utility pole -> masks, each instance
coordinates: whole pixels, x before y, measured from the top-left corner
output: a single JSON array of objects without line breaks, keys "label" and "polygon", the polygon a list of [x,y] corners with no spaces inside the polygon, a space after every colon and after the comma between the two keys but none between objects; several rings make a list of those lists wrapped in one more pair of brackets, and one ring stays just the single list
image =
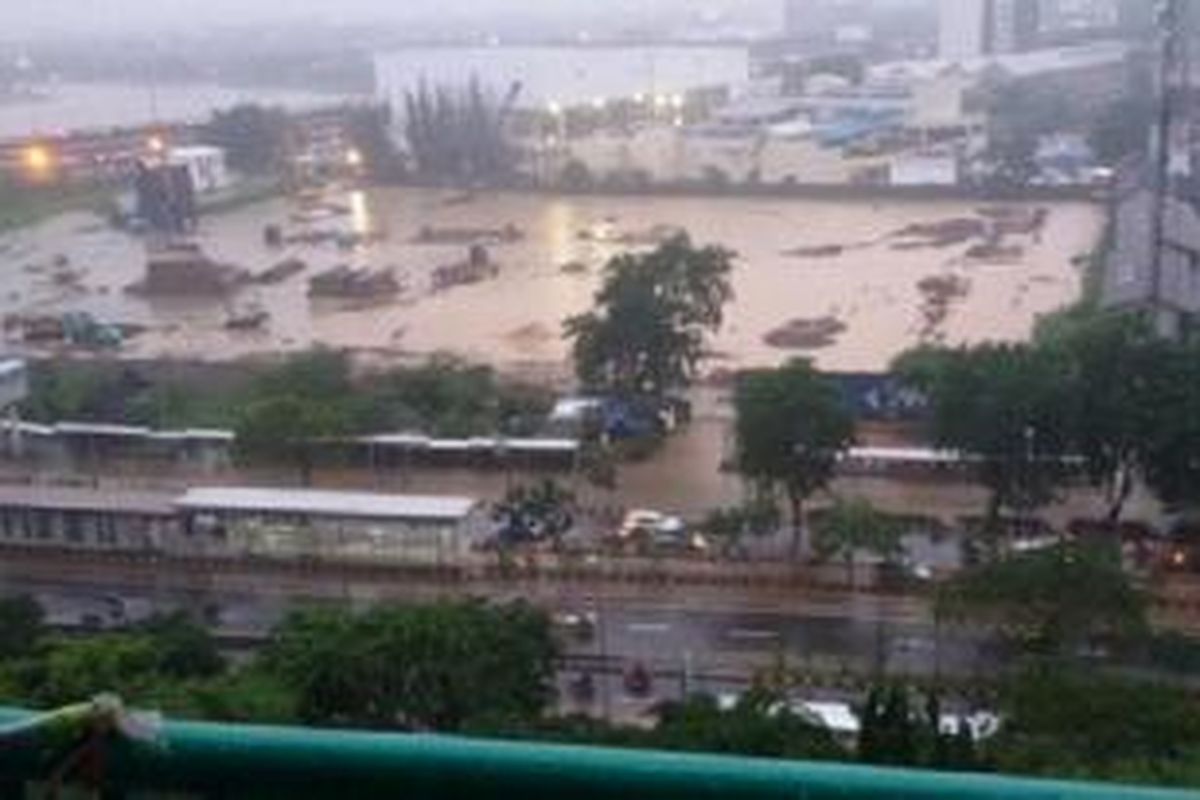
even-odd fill
[{"label": "utility pole", "polygon": [[1157,90],[1158,111],[1151,152],[1151,265],[1149,304],[1156,328],[1163,330],[1166,326],[1165,314],[1169,304],[1164,294],[1164,262],[1167,245],[1168,221],[1171,194],[1172,140],[1176,120],[1175,111],[1176,93],[1186,91],[1190,76],[1185,20],[1187,16],[1189,0],[1159,0],[1156,15],[1156,46],[1158,58]]}]

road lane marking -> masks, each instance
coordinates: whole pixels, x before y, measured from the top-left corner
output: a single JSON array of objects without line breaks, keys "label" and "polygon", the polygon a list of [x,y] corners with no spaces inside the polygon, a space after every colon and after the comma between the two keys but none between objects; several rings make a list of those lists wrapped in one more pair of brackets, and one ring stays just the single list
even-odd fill
[{"label": "road lane marking", "polygon": [[728,630],[728,637],[737,640],[758,641],[775,640],[780,638],[780,634],[774,631],[755,629],[739,629]]},{"label": "road lane marking", "polygon": [[628,632],[642,634],[654,634],[665,633],[671,630],[671,625],[666,623],[632,623],[627,626]]}]

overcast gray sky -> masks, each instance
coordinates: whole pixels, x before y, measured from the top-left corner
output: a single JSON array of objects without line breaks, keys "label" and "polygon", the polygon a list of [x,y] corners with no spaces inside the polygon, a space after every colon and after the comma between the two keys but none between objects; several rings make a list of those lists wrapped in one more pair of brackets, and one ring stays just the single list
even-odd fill
[{"label": "overcast gray sky", "polygon": [[289,20],[318,20],[334,22],[365,22],[453,16],[484,18],[502,12],[518,11],[530,15],[561,18],[569,14],[591,19],[610,19],[634,9],[645,12],[653,8],[698,10],[706,7],[760,11],[782,4],[782,0],[437,0],[431,3],[420,0],[0,0],[0,30],[15,36],[62,31],[77,33],[93,30],[112,32],[170,28],[184,29],[213,25],[236,25]]}]

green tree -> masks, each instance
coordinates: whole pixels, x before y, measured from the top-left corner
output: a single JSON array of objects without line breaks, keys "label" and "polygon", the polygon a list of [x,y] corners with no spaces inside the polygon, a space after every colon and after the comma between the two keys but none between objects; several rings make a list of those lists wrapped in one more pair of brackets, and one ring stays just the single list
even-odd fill
[{"label": "green tree", "polygon": [[942,586],[936,602],[938,617],[953,622],[963,622],[995,631],[1004,640],[1029,653],[1072,656],[1095,644],[1124,644],[1140,638],[1146,632],[1145,597],[1124,572],[1119,553],[1112,545],[1065,543],[1052,548],[1012,556],[965,571]]},{"label": "green tree", "polygon": [[174,717],[234,723],[273,724],[297,724],[301,721],[296,711],[296,700],[292,691],[278,678],[255,661],[244,667],[223,672],[205,679],[177,680],[162,682],[145,703],[152,703]]},{"label": "green tree", "polygon": [[242,104],[229,109],[215,111],[205,127],[204,137],[208,142],[225,150],[230,168],[249,175],[267,175],[276,173],[282,168],[286,155],[287,141],[289,133],[289,120],[284,109],[266,107],[254,104]]},{"label": "green tree", "polygon": [[884,687],[875,687],[869,692],[861,713],[858,755],[862,761],[873,764],[907,766],[916,766],[918,762],[918,751],[919,723],[910,709],[910,701],[908,689],[898,683]]},{"label": "green tree", "polygon": [[209,630],[195,622],[189,615],[183,612],[176,612],[171,614],[155,616],[140,626],[140,631],[149,636],[159,659],[157,670],[161,675],[176,679],[210,678],[221,674],[225,668],[225,663],[216,641]]},{"label": "green tree", "polygon": [[321,405],[306,399],[281,396],[255,401],[245,408],[236,425],[236,449],[240,459],[250,462],[281,463],[295,466],[304,485],[310,485],[320,439],[344,436],[350,432],[350,426],[340,406]]},{"label": "green tree", "polygon": [[860,711],[860,728],[857,752],[859,759],[868,764],[962,770],[976,769],[979,765],[973,733],[965,723],[956,731],[943,731],[940,696],[934,691],[925,691],[924,708],[918,707],[921,694],[902,684],[889,683],[872,686]]},{"label": "green tree", "polygon": [[1000,694],[1000,711],[1004,720],[999,735],[988,746],[988,755],[999,770],[1006,772],[1154,783],[1178,783],[1196,788],[1200,732],[1200,711],[1194,695],[1181,688],[1067,668],[1057,664],[1027,669],[1005,683]]},{"label": "green tree", "polygon": [[406,176],[405,162],[391,135],[392,116],[390,105],[359,107],[350,112],[348,120],[348,136],[352,146],[361,154],[363,161],[362,167],[366,175],[374,181],[382,183],[396,183]]},{"label": "green tree", "polygon": [[903,553],[900,526],[891,518],[877,510],[868,500],[861,498],[844,499],[839,497],[833,506],[822,514],[813,524],[813,549],[820,560],[840,559],[845,563],[849,582],[853,583],[855,558],[857,553],[866,552],[881,558],[887,563],[894,563]]},{"label": "green tree", "polygon": [[583,192],[590,190],[595,184],[595,178],[586,163],[578,159],[572,159],[566,163],[562,170],[559,181],[563,188],[568,191]]},{"label": "green tree", "polygon": [[297,466],[304,484],[310,483],[320,440],[343,437],[357,431],[351,408],[354,394],[349,365],[344,356],[328,351],[313,351],[290,359],[280,366],[259,377],[250,391],[235,426],[236,450],[241,459],[251,462],[280,463]]},{"label": "green tree", "polygon": [[355,419],[364,428],[372,430],[420,430],[436,436],[457,437],[507,435],[529,435],[551,407],[551,398],[545,390],[530,386],[502,383],[492,368],[466,364],[452,358],[438,357],[418,366],[394,369],[366,377],[357,388],[352,405]]},{"label": "green tree", "polygon": [[720,247],[694,247],[687,234],[679,234],[650,253],[621,255],[611,260],[605,268],[602,288],[596,293],[593,311],[567,320],[564,334],[572,341],[575,367],[581,381],[589,388],[630,396],[660,398],[691,383],[705,354],[706,336],[721,329],[725,306],[734,296],[729,280],[733,253]]},{"label": "green tree", "polygon": [[512,179],[516,161],[515,152],[507,138],[506,123],[519,87],[513,87],[508,96],[499,101],[486,90],[475,75],[464,88],[445,85],[431,87],[423,81],[416,90],[406,94],[405,135],[418,173],[427,180],[472,183],[504,184]]},{"label": "green tree", "polygon": [[1160,500],[1174,510],[1194,510],[1200,507],[1200,376],[1200,343],[1192,342],[1185,344],[1176,344],[1156,362],[1153,377],[1148,380],[1147,395],[1153,397],[1143,459],[1143,477]]},{"label": "green tree", "polygon": [[18,665],[16,672],[21,698],[40,707],[53,707],[79,702],[101,693],[114,693],[132,701],[150,696],[159,684],[159,658],[152,640],[148,637],[129,634],[111,634],[89,638],[57,640],[49,644],[44,655],[37,659]]},{"label": "green tree", "polygon": [[661,749],[782,759],[831,760],[845,759],[847,753],[834,739],[828,730],[794,713],[780,697],[769,692],[754,690],[742,696],[732,709],[722,710],[714,698],[702,695],[690,698],[683,702],[666,704],[659,712],[658,724],[649,738],[648,746]]},{"label": "green tree", "polygon": [[522,604],[497,607],[476,603],[444,603],[431,605],[377,609],[360,616],[329,610],[296,613],[280,628],[266,657],[266,666],[296,694],[298,715],[308,723],[353,725],[416,730],[458,731],[476,718],[523,719],[538,716],[552,696],[557,650],[547,616]]},{"label": "green tree", "polygon": [[710,512],[701,524],[700,529],[708,536],[720,543],[726,555],[741,551],[745,537],[764,536],[774,533],[780,525],[780,516],[777,504],[760,500],[733,507],[716,509]]},{"label": "green tree", "polygon": [[978,480],[990,491],[987,532],[992,535],[998,532],[1002,508],[1008,508],[1027,513],[1050,502],[1068,476],[1067,461],[1070,451],[1072,401],[1069,383],[1063,379],[1067,366],[1054,352],[1025,345],[986,345],[955,350],[918,349],[899,358],[894,368],[905,382],[921,390],[930,401],[929,435],[937,445],[975,458]]},{"label": "green tree", "polygon": [[46,633],[43,609],[35,599],[26,595],[0,598],[0,661],[5,661],[26,656],[33,652]]},{"label": "green tree", "polygon": [[1138,477],[1147,467],[1154,431],[1172,419],[1162,417],[1163,400],[1170,397],[1170,385],[1182,376],[1175,374],[1171,361],[1176,346],[1153,335],[1144,319],[1129,315],[1080,309],[1042,321],[1036,334],[1036,346],[1050,354],[1050,360],[1063,366],[1055,379],[1065,387],[1062,395],[1068,404],[1069,446],[1072,455],[1081,457],[1086,474],[1094,485],[1104,488],[1108,501],[1107,518],[1118,523]]},{"label": "green tree", "polygon": [[737,464],[740,473],[758,484],[763,496],[773,496],[781,486],[790,506],[795,554],[806,552],[804,504],[814,493],[827,487],[833,477],[838,458],[853,443],[854,425],[851,415],[844,407],[836,387],[817,373],[808,361],[794,360],[782,368],[746,372],[740,376],[734,398],[736,412]]}]

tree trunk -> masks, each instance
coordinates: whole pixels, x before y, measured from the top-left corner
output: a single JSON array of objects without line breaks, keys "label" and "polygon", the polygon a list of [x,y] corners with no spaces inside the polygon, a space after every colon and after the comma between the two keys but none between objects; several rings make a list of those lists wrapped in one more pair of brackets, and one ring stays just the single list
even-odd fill
[{"label": "tree trunk", "polygon": [[314,472],[313,454],[307,446],[303,446],[298,455],[298,463],[301,486],[306,489],[312,487],[313,470]]},{"label": "tree trunk", "polygon": [[1133,491],[1133,482],[1132,471],[1123,465],[1118,469],[1110,496],[1110,504],[1107,515],[1107,522],[1114,527],[1120,522],[1123,515],[1124,508]]},{"label": "tree trunk", "polygon": [[808,552],[807,544],[805,538],[804,498],[798,490],[789,488],[788,493],[792,516],[792,561],[799,560],[802,556],[806,556]]},{"label": "tree trunk", "polygon": [[1001,524],[1001,502],[999,493],[995,491],[990,494],[984,525],[983,534],[988,561],[996,561],[1000,555],[1003,532]]}]

